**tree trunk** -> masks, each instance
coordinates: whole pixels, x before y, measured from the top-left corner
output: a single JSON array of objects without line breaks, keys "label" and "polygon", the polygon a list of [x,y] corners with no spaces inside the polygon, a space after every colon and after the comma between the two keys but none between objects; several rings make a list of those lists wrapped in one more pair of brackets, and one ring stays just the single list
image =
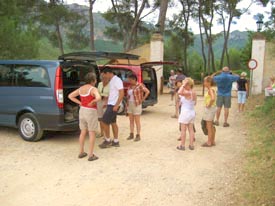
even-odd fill
[{"label": "tree trunk", "polygon": [[59,49],[61,53],[62,56],[64,53],[63,42],[61,33],[60,29],[60,25],[58,21],[57,20],[55,25],[56,29],[56,33],[58,42]]},{"label": "tree trunk", "polygon": [[201,8],[199,8],[199,27],[200,33],[201,47],[203,59],[204,64],[203,71],[206,72],[207,63],[205,51],[204,40],[202,31],[201,12]]},{"label": "tree trunk", "polygon": [[94,26],[93,11],[93,6],[96,0],[89,0],[89,17],[90,33],[90,47],[93,52],[95,49],[94,31]]},{"label": "tree trunk", "polygon": [[160,31],[163,35],[163,33],[165,29],[165,22],[166,16],[168,5],[169,0],[161,0],[160,7],[160,11],[158,21],[158,23],[160,27]]},{"label": "tree trunk", "polygon": [[[224,58],[226,50],[226,34],[225,21],[223,13],[220,14],[220,15],[222,19],[223,27],[224,42],[222,53],[221,58],[220,64],[220,68],[222,68],[224,64]],[[228,59],[227,60],[228,62]]]},{"label": "tree trunk", "polygon": [[140,8],[138,12],[136,17],[135,18],[134,22],[131,28],[127,43],[126,50],[127,51],[128,51],[132,48],[133,42],[133,38],[135,31],[135,29],[136,31],[140,20],[140,17],[145,7],[146,1],[147,0],[143,0]]},{"label": "tree trunk", "polygon": [[228,66],[231,67],[230,58],[228,50],[228,42],[230,34],[232,19],[233,21],[233,16],[230,16],[229,19],[227,31],[226,35],[225,44],[225,50],[227,58]]},{"label": "tree trunk", "polygon": [[[212,29],[211,29],[212,27],[210,26],[209,29],[210,46],[209,48],[210,48],[211,55],[212,71],[215,72],[216,70],[215,61],[215,57],[213,49],[213,41],[214,41],[212,37]],[[214,17],[214,8],[212,8],[211,13],[211,17],[210,24],[211,25],[212,25]]]}]

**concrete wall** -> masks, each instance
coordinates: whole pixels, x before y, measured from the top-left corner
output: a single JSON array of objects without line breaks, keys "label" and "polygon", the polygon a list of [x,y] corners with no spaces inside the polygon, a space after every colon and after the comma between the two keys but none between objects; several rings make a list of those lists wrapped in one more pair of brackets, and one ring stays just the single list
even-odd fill
[{"label": "concrete wall", "polygon": [[264,69],[265,53],[265,39],[261,38],[254,38],[252,44],[252,59],[255,59],[258,63],[257,69],[253,70],[253,76],[251,73],[251,84],[252,82],[251,89],[252,95],[254,95],[261,94],[264,88],[263,87],[263,73]]},{"label": "concrete wall", "polygon": [[143,45],[135,49],[129,51],[129,53],[137,55],[139,55],[141,59],[145,59],[146,61],[150,61],[150,44],[147,44]]},{"label": "concrete wall", "polygon": [[[164,55],[164,47],[163,36],[159,33],[154,33],[151,38],[150,49],[150,61],[163,61]],[[158,90],[160,93],[161,85],[161,80],[163,76],[163,66],[156,66],[153,68],[155,68],[157,72]]]},{"label": "concrete wall", "polygon": [[275,54],[274,56],[275,50],[275,43],[271,42],[266,42],[264,66],[263,79],[262,86],[263,84],[263,89],[267,87],[269,85],[270,81],[270,77],[275,75]]},{"label": "concrete wall", "polygon": [[[164,47],[163,36],[159,33],[154,33],[151,38],[151,40],[150,44],[146,44],[142,46],[135,49],[129,51],[129,53],[139,55],[140,57],[140,59],[145,60],[148,62],[157,61],[163,61],[164,55]],[[159,93],[160,92],[161,86],[161,79],[163,76],[163,67],[161,66],[156,66],[154,67],[157,73],[158,89]]]}]

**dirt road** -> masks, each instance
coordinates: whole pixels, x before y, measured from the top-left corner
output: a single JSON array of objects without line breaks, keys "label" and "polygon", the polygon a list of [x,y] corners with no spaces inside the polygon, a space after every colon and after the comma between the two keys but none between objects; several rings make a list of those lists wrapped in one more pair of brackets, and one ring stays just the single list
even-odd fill
[{"label": "dirt road", "polygon": [[[127,141],[128,131],[128,122],[126,117],[119,117],[121,147],[101,150],[96,147],[95,153],[101,158],[95,162],[89,162],[85,159],[77,159],[78,152],[77,133],[69,134],[55,133],[48,135],[46,139],[36,143],[31,143],[21,140],[16,130],[0,127],[0,204],[4,206],[16,206],[20,205],[37,206],[95,206],[126,206],[130,205],[155,206],[161,205],[166,206],[173,206],[228,205],[232,203],[230,199],[232,191],[232,185],[236,180],[238,170],[239,158],[241,157],[246,135],[242,131],[239,115],[236,111],[236,99],[233,99],[233,108],[230,115],[231,128],[217,127],[217,147],[204,148],[200,146],[206,139],[199,127],[203,109],[202,97],[198,98],[196,125],[197,129],[195,151],[187,150],[183,152],[175,149],[178,143],[176,139],[179,137],[177,120],[169,118],[173,111],[173,107],[168,105],[169,95],[164,95],[159,98],[159,105],[147,109],[142,117],[143,123],[142,141],[137,143]],[[101,140],[97,139],[97,146]]]}]

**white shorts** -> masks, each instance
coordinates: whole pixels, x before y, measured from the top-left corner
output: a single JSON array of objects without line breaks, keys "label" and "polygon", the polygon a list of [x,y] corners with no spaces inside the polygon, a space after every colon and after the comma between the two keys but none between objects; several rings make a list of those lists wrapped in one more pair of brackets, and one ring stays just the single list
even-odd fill
[{"label": "white shorts", "polygon": [[181,110],[181,112],[179,116],[178,122],[182,124],[194,124],[195,118],[196,115],[194,110]]}]

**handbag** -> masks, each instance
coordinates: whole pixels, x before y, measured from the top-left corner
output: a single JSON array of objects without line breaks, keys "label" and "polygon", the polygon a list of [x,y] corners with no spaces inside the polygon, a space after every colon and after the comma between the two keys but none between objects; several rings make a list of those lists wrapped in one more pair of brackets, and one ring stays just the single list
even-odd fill
[{"label": "handbag", "polygon": [[203,131],[204,135],[208,135],[208,131],[206,125],[206,121],[202,119],[201,122],[201,127]]}]

